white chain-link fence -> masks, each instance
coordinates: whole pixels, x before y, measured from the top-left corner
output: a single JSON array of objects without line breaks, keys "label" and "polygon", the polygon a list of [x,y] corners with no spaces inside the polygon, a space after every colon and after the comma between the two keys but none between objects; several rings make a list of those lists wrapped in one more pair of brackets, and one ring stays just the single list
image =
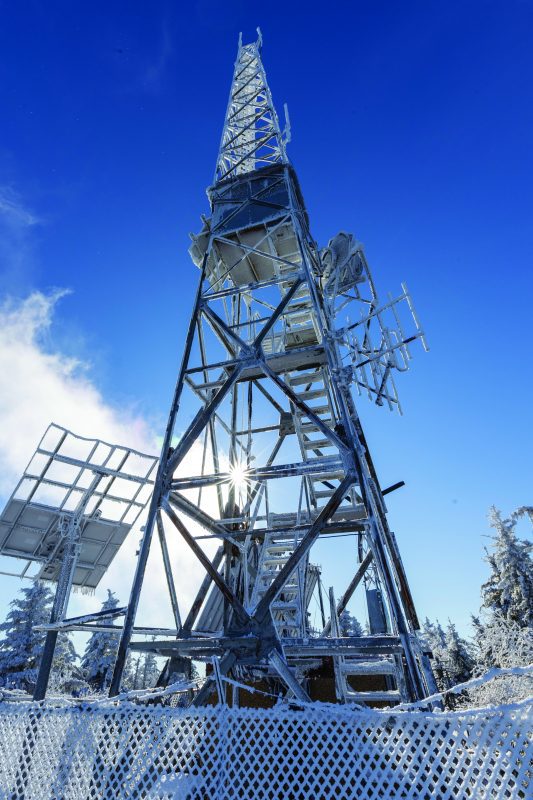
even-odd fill
[{"label": "white chain-link fence", "polygon": [[415,710],[375,710],[316,704],[300,709],[280,705],[268,710],[214,706],[195,710],[131,702],[70,704],[4,701],[0,703],[0,800],[124,800],[129,797],[156,800],[333,800],[412,798],[417,800],[458,798],[528,800],[532,752],[530,743],[533,703],[529,700],[506,706],[449,712]]}]

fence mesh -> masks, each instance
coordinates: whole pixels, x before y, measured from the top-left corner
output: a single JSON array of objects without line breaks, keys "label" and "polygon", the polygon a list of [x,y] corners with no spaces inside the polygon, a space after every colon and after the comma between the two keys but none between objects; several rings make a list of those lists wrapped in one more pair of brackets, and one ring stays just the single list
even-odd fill
[{"label": "fence mesh", "polygon": [[271,709],[236,709],[219,706],[193,710],[123,701],[117,704],[64,705],[51,703],[0,702],[0,799],[5,800],[80,800],[146,798],[152,800],[303,800],[397,798],[429,799],[468,798],[528,799],[531,764],[531,700],[507,706],[453,712],[376,710],[312,704],[300,710],[280,705]]}]

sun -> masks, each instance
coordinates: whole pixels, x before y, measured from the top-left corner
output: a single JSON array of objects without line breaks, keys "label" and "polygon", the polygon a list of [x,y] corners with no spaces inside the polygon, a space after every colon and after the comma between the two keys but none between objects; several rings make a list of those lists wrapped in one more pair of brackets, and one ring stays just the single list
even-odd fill
[{"label": "sun", "polygon": [[240,463],[236,463],[230,467],[230,471],[229,469],[231,483],[237,490],[241,490],[247,485],[248,481],[247,470],[244,464]]}]

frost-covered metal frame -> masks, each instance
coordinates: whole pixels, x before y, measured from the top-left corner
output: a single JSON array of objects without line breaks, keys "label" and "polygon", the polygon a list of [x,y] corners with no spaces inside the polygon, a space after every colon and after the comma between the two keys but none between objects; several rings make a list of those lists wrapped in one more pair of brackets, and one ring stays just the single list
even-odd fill
[{"label": "frost-covered metal frame", "polygon": [[59,425],[51,424],[46,431],[0,517],[0,555],[24,560],[24,565],[17,577],[27,577],[31,563],[39,564],[38,572],[31,577],[47,580],[57,580],[62,563],[63,541],[61,534],[61,518],[71,518],[82,503],[80,542],[81,550],[73,580],[73,585],[95,589],[149,498],[157,459],[129,448],[79,436]]},{"label": "frost-covered metal frame", "polygon": [[[177,612],[176,638],[132,643],[131,647],[172,657],[217,658],[217,667],[194,699],[197,705],[207,701],[220,676],[245,675],[278,680],[288,694],[307,701],[306,669],[325,657],[339,658],[346,674],[364,674],[369,659],[386,675],[395,674],[397,699],[418,700],[434,689],[431,671],[417,641],[418,620],[394,535],[389,529],[384,500],[355,407],[352,389],[364,387],[377,401],[395,402],[390,382],[392,371],[403,369],[409,358],[408,343],[424,336],[415,315],[413,331],[407,333],[397,314],[399,302],[411,304],[408,292],[380,307],[361,247],[349,241],[345,255],[339,256],[339,242],[331,242],[329,267],[311,236],[306,209],[295,173],[289,162],[261,62],[258,42],[239,48],[214,185],[208,191],[212,213],[191,245],[191,254],[201,273],[162,448],[161,457],[109,693],[116,696],[130,643],[153,532],[157,530],[161,541],[178,533],[205,569],[205,577],[183,624]],[[305,618],[310,552],[319,537],[341,532],[358,537],[359,547],[352,580],[345,587],[322,632],[311,632]],[[380,630],[367,637],[338,637],[336,620],[361,582],[385,600]],[[363,310],[361,317],[340,327],[339,314],[349,303]],[[342,700],[378,701],[383,692],[360,697],[346,688]],[[280,504],[279,486],[294,487]],[[215,554],[204,547],[215,539],[221,544]],[[364,374],[366,364],[372,364],[372,384]],[[371,295],[366,298],[359,287],[363,278]],[[257,445],[262,435],[270,437],[266,446]],[[186,424],[177,421],[186,406]],[[384,319],[391,312],[394,328]]]},{"label": "frost-covered metal frame", "polygon": [[46,693],[59,630],[69,624],[65,619],[72,585],[91,590],[97,586],[149,498],[157,459],[129,448],[79,436],[56,424],[50,424],[0,518],[0,555],[25,559],[25,565],[18,577],[25,577],[31,564],[36,561],[40,566],[35,578],[56,582],[56,588],[33,698],[41,701]]},{"label": "frost-covered metal frame", "polygon": [[258,41],[244,45],[240,36],[237,57],[221,140],[214,179],[215,183],[226,178],[248,173],[267,165],[287,162],[285,146],[289,138],[288,120],[284,135],[281,134],[278,118],[273,102],[260,55],[261,35],[258,28]]}]

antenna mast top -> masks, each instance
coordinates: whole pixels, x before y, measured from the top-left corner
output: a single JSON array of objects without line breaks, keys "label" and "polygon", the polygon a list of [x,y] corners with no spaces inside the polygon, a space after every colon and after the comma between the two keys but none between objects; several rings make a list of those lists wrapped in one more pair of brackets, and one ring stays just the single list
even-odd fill
[{"label": "antenna mast top", "polygon": [[242,33],[239,37],[238,51],[217,161],[214,182],[245,174],[268,165],[287,162],[284,137],[282,135],[260,54],[262,39],[261,30],[257,29],[259,38],[253,43],[242,45]]}]

